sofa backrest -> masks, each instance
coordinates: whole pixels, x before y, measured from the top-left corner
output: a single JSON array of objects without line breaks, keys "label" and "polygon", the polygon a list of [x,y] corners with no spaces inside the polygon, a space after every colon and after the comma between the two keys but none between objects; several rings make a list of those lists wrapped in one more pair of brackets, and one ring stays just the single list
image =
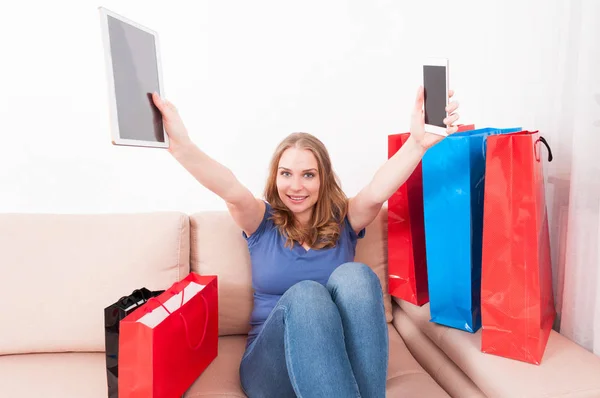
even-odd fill
[{"label": "sofa backrest", "polygon": [[0,354],[77,351],[104,351],[104,308],[136,289],[146,287],[151,290],[166,289],[189,273],[189,217],[183,213],[165,212],[167,213],[96,215],[0,214],[0,326]]},{"label": "sofa backrest", "polygon": [[[249,330],[249,323],[253,302],[253,293],[251,283],[251,271],[250,258],[246,242],[240,231],[227,211],[199,212],[190,216],[191,250],[190,264],[191,271],[203,275],[217,275],[219,290],[219,335],[246,334]],[[368,226],[365,237],[358,242],[355,260],[369,265],[379,277],[384,295],[387,322],[392,322],[391,299],[388,293],[387,266],[387,208],[383,207],[375,221]]]}]

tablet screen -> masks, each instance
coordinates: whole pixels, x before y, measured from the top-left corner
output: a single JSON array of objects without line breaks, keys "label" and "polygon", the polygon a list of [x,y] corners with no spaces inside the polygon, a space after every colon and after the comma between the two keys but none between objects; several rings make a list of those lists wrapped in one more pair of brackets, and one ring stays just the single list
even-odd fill
[{"label": "tablet screen", "polygon": [[107,20],[113,71],[116,106],[120,138],[144,141],[165,142],[162,119],[160,112],[153,103],[151,96],[154,91],[159,92],[159,79],[155,39],[153,35],[108,15]]}]

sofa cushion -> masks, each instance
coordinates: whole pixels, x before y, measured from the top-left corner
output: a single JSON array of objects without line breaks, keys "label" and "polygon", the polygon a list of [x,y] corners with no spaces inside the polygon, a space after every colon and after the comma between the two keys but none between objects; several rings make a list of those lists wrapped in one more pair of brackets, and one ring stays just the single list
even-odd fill
[{"label": "sofa cushion", "polygon": [[[240,230],[227,211],[199,212],[190,216],[191,232],[191,270],[202,275],[217,275],[219,286],[219,332],[221,336],[227,335],[246,334],[250,329],[249,324],[253,303],[250,258],[248,248]],[[355,259],[369,265],[375,272],[381,281],[387,318],[388,322],[392,321],[391,302],[387,287],[387,266],[386,247],[387,209],[383,209],[375,221],[367,227],[365,238],[359,240]]]},{"label": "sofa cushion", "polygon": [[366,234],[364,238],[358,240],[356,251],[355,261],[369,265],[378,276],[382,287],[386,318],[387,322],[391,322],[393,318],[391,297],[389,293],[388,282],[387,231],[388,226],[387,217],[388,217],[387,206],[383,206],[377,217],[367,228]]},{"label": "sofa cushion", "polygon": [[224,336],[219,338],[218,349],[218,356],[209,366],[189,389],[184,396],[185,398],[212,397],[246,397],[241,387],[239,373],[239,368],[242,356],[245,350],[246,336],[238,335],[236,336]]},{"label": "sofa cushion", "polygon": [[64,214],[0,214],[0,279],[2,283],[0,302],[4,304],[0,316],[0,354],[75,351],[104,351],[104,308],[135,289],[143,287],[153,290],[165,289],[189,273],[189,217],[180,213],[151,213],[147,214],[104,214],[86,215]]},{"label": "sofa cushion", "polygon": [[600,397],[600,358],[556,332],[551,332],[545,352],[540,365],[535,365],[481,352],[481,330],[474,334],[436,324],[430,321],[429,304],[419,307],[399,299],[395,299],[402,309],[413,322],[434,343],[477,385],[486,396],[501,398],[523,397],[534,398],[569,397],[587,398]]},{"label": "sofa cushion", "polygon": [[107,396],[107,383],[105,361],[105,355],[101,353],[59,353],[49,354],[24,354],[0,356],[0,397],[32,397],[55,398],[75,397],[80,398],[95,398]]},{"label": "sofa cushion", "polygon": [[386,395],[390,397],[408,397],[449,398],[449,396],[431,377],[421,366],[411,354],[405,344],[400,335],[392,325],[388,323],[389,343],[389,354]]},{"label": "sofa cushion", "polygon": [[452,396],[464,398],[486,398],[486,396],[462,371],[458,366],[447,357],[441,349],[434,344],[399,306],[394,303],[393,310],[394,314],[393,325],[400,334],[403,340],[411,353],[432,378]]},{"label": "sofa cushion", "polygon": [[415,398],[427,397],[428,398],[451,398],[427,373],[423,372],[424,373],[408,373],[387,381],[386,390],[386,397]]},{"label": "sofa cushion", "polygon": [[252,296],[250,258],[247,245],[239,229],[227,211],[217,211],[215,212],[202,212],[190,216],[191,234],[191,249],[190,263],[191,271],[204,275],[217,275],[219,300],[219,335],[247,334],[250,328],[249,322],[253,303]]},{"label": "sofa cushion", "polygon": [[[395,397],[410,397],[449,398],[448,394],[429,376],[411,355],[399,334],[392,325],[388,323],[389,341],[389,355],[386,396]],[[245,397],[240,385],[239,372],[239,365],[244,352],[246,336],[225,336],[219,338],[219,355],[185,394],[185,398]]]}]

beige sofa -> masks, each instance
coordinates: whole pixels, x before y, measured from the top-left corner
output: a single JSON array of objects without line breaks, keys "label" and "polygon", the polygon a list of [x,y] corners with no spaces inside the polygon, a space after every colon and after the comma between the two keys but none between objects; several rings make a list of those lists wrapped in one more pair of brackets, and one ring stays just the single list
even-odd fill
[{"label": "beige sofa", "polygon": [[[107,397],[104,347],[103,308],[142,285],[152,290],[164,289],[191,272],[219,276],[219,352],[217,358],[188,390],[186,397],[245,397],[239,385],[238,366],[243,353],[252,303],[249,256],[243,237],[226,212],[203,212],[191,215],[176,213],[75,215],[27,214],[0,214],[0,304],[0,397]],[[387,392],[388,397],[600,397],[600,359],[553,332],[542,366],[536,366],[479,353],[478,336],[428,323],[428,306],[420,308],[390,298],[386,293],[386,310],[389,323],[390,351]],[[385,208],[376,221],[368,227],[366,237],[358,243],[356,260],[369,264],[380,277],[383,288],[387,290],[386,237],[387,218]]]}]

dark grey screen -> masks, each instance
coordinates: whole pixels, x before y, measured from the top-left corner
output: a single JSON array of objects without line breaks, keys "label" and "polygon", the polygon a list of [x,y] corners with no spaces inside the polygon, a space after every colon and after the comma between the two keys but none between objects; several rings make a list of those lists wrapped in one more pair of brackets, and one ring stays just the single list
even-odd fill
[{"label": "dark grey screen", "polygon": [[442,120],[446,117],[446,110],[445,112],[447,94],[446,89],[446,68],[442,66],[438,66],[424,65],[424,76],[425,114],[425,123],[428,124],[440,127],[446,127]]},{"label": "dark grey screen", "polygon": [[114,81],[120,138],[147,141],[164,142],[164,136],[162,118],[160,112],[155,106],[152,101],[151,95],[154,91],[159,92],[157,57],[154,36],[108,15],[108,24]]}]

